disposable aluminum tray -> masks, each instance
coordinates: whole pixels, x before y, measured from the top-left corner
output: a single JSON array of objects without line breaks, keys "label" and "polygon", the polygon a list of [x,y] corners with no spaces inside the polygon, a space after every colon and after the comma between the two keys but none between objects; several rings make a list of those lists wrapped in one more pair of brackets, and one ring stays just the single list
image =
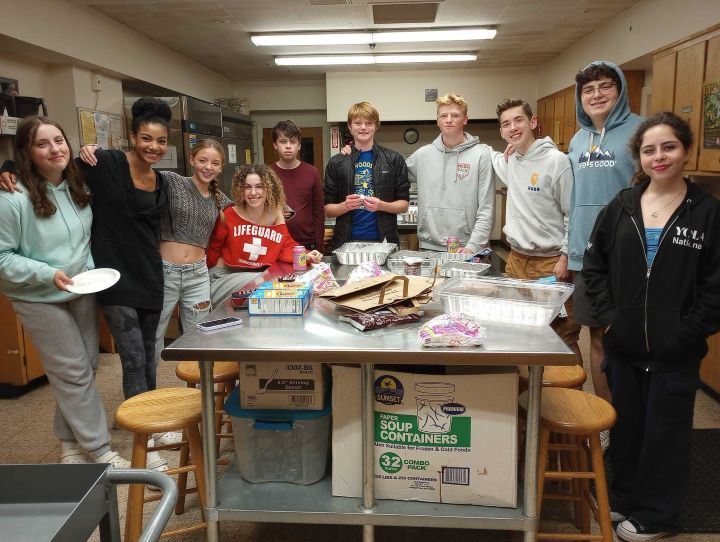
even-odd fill
[{"label": "disposable aluminum tray", "polygon": [[378,243],[350,242],[342,245],[333,252],[341,265],[358,265],[365,262],[373,261],[381,265],[385,264],[389,256],[398,246],[393,243]]},{"label": "disposable aluminum tray", "polygon": [[447,277],[452,277],[477,278],[487,273],[491,265],[487,263],[461,262],[446,262],[440,266],[440,276]]},{"label": "disposable aluminum tray", "polygon": [[439,300],[445,312],[461,312],[482,320],[537,326],[548,325],[557,315],[561,307],[570,296],[574,287],[566,283],[545,284],[529,281],[487,277],[475,278],[453,277],[443,282],[435,291],[434,297]]},{"label": "disposable aluminum tray", "polygon": [[421,276],[432,276],[436,263],[436,257],[437,253],[433,252],[421,251],[402,250],[392,254],[387,260],[387,266],[392,273],[399,274],[404,274],[405,268],[404,258],[420,258],[423,260],[421,264]]},{"label": "disposable aluminum tray", "polygon": [[462,253],[457,253],[439,252],[434,254],[437,259],[437,264],[442,265],[448,262],[465,262],[474,256],[470,254]]}]

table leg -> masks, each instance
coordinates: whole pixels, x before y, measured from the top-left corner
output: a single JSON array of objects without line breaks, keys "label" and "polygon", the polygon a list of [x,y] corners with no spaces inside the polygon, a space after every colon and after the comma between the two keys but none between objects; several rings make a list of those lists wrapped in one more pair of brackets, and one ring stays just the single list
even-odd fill
[{"label": "table leg", "polygon": [[[542,378],[544,367],[540,365],[530,365],[528,383],[528,402],[526,428],[524,490],[524,516],[529,519],[539,520],[537,516],[537,495],[538,455],[540,412],[540,402],[542,386]],[[537,524],[534,530],[524,532],[524,542],[535,542],[537,533]]]},{"label": "table leg", "polygon": [[202,435],[204,451],[204,463],[206,479],[206,512],[205,516],[207,521],[207,542],[219,542],[219,526],[217,518],[217,455],[215,433],[215,402],[213,376],[214,361],[200,362],[200,375],[202,410]]},{"label": "table leg", "polygon": [[[374,437],[374,364],[361,364],[362,376],[362,440],[363,444],[362,457],[363,481],[362,508],[364,512],[371,513],[375,507],[374,496],[374,464],[375,460]],[[374,542],[374,525],[363,525],[363,542]]]}]

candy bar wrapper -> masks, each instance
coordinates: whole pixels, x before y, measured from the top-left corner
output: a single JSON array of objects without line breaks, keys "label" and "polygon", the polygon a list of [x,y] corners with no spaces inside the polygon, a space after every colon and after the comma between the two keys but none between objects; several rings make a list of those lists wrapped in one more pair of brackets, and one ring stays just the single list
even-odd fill
[{"label": "candy bar wrapper", "polygon": [[338,320],[346,322],[362,331],[371,330],[394,325],[415,322],[419,321],[422,313],[415,313],[402,316],[397,315],[389,311],[381,311],[373,313],[362,313],[356,312],[340,315]]},{"label": "candy bar wrapper", "polygon": [[372,261],[368,261],[360,264],[353,269],[348,276],[345,284],[352,284],[368,278],[376,277],[382,275],[382,269],[378,263]]},{"label": "candy bar wrapper", "polygon": [[311,269],[296,278],[297,282],[309,283],[313,283],[313,290],[315,294],[320,294],[338,287],[339,286],[332,272],[329,264],[322,262],[317,264],[313,264]]},{"label": "candy bar wrapper", "polygon": [[432,319],[422,326],[418,332],[418,343],[428,347],[465,346],[480,346],[486,338],[487,334],[486,328],[481,327],[468,315],[461,313],[452,313],[450,314],[443,314]]}]

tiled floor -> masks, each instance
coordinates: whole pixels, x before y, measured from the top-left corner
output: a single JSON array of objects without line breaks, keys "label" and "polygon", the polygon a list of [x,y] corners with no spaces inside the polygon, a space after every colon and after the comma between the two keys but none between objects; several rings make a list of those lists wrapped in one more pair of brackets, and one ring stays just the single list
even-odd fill
[{"label": "tiled floor", "polygon": [[[50,387],[46,385],[32,391],[17,399],[0,401],[0,463],[54,463],[59,458],[59,445],[52,433],[52,420],[54,405]],[[357,526],[229,523],[221,524],[221,540],[252,542],[295,542],[302,541],[325,542],[343,540],[359,542],[362,538],[361,528]],[[376,542],[433,542],[443,539],[450,539],[460,542],[496,542],[521,539],[509,533],[411,528],[377,528]],[[98,385],[109,419],[122,400],[120,364],[116,355],[102,354],[97,379]],[[699,391],[696,409],[695,426],[703,428],[720,428],[720,404]],[[542,521],[545,529],[574,532],[561,508],[555,509],[548,507],[547,514],[553,518]],[[199,515],[196,496],[189,496],[187,506],[188,512],[181,516],[172,516],[168,527],[175,528],[194,523]],[[183,385],[175,376],[173,363],[161,362],[158,373],[159,387]],[[112,430],[114,448],[126,458],[130,458],[131,436],[123,431]],[[669,540],[675,542],[718,542],[720,535],[678,535]],[[203,532],[164,539],[173,542],[194,542],[204,540]],[[119,492],[121,522],[124,518],[127,489],[121,486]],[[587,357],[587,338],[585,330],[580,344],[583,355]],[[177,452],[163,452],[172,464],[177,462]],[[591,389],[589,381],[585,387]]]}]

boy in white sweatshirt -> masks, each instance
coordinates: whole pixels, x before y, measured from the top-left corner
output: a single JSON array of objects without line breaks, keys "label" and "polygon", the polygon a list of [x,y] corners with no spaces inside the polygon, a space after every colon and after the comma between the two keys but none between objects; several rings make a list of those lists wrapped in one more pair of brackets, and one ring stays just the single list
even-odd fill
[{"label": "boy in white sweatshirt", "polygon": [[[506,99],[497,106],[501,137],[516,150],[506,161],[503,153],[493,152],[493,165],[495,172],[507,187],[506,222],[503,230],[512,248],[506,264],[506,273],[508,277],[533,280],[554,275],[557,281],[573,283],[571,273],[568,269],[567,244],[568,219],[573,181],[573,176],[570,161],[555,145],[549,137],[537,140],[533,132],[537,125],[537,119],[528,103],[518,99]],[[580,327],[571,317],[572,305],[570,300],[566,304],[567,317],[559,316],[551,325],[576,354],[579,364],[583,362],[577,344]]]}]

